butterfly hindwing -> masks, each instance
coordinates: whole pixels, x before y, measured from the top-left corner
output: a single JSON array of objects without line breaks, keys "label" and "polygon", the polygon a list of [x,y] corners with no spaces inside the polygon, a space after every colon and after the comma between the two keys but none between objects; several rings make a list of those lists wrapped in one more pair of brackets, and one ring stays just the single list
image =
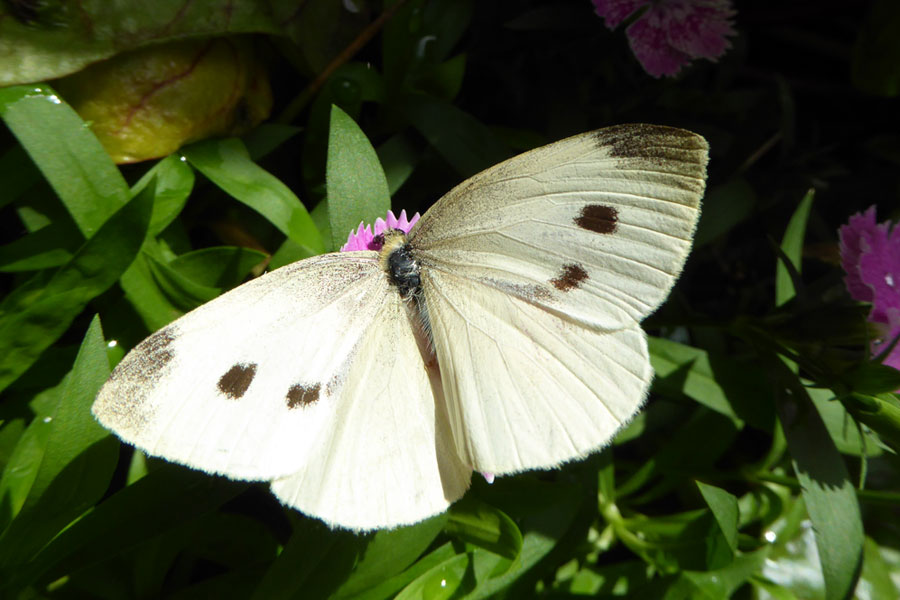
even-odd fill
[{"label": "butterfly hindwing", "polygon": [[339,405],[327,427],[328,435],[321,438],[312,450],[304,467],[293,475],[273,481],[272,491],[285,503],[322,519],[329,524],[361,530],[410,524],[444,511],[468,489],[472,468],[464,465],[455,449],[436,364],[427,369],[419,357],[422,350],[410,332],[416,330],[401,301],[385,303],[374,324],[359,346],[337,401]]},{"label": "butterfly hindwing", "polygon": [[551,314],[532,303],[494,288],[439,271],[423,273],[423,287],[429,310],[436,354],[441,365],[452,427],[459,455],[479,471],[502,474],[556,466],[565,461],[584,456],[602,446],[622,424],[631,419],[641,405],[652,377],[644,332],[638,325],[604,332]]}]

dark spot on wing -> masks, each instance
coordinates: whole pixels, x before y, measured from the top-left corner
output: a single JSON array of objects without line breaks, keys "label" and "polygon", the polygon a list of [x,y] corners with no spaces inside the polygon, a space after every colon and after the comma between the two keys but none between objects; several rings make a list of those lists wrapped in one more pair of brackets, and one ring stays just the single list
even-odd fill
[{"label": "dark spot on wing", "polygon": [[617,227],[618,218],[617,209],[608,206],[595,204],[583,207],[579,215],[574,220],[575,224],[582,228],[596,233],[607,234],[614,233]]},{"label": "dark spot on wing", "polygon": [[569,264],[563,266],[562,270],[559,276],[550,282],[555,288],[561,291],[566,292],[578,287],[584,281],[589,277],[583,267],[577,264]]},{"label": "dark spot on wing", "polygon": [[307,406],[319,400],[321,384],[307,385],[294,384],[288,391],[286,398],[288,408],[293,409],[302,406]]},{"label": "dark spot on wing", "polygon": [[217,386],[220,392],[232,399],[239,399],[244,395],[251,384],[256,373],[257,368],[256,364],[251,363],[249,364],[235,364],[220,378]]},{"label": "dark spot on wing", "polygon": [[110,377],[110,382],[127,383],[142,385],[147,385],[159,380],[161,372],[165,369],[174,357],[174,351],[171,347],[177,336],[177,331],[172,325],[159,330],[137,345],[114,370]]}]

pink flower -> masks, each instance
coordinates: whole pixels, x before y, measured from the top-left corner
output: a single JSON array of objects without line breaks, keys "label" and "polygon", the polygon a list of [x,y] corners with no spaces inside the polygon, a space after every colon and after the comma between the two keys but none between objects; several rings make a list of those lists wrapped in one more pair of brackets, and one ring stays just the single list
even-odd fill
[{"label": "pink flower", "polygon": [[[851,217],[848,224],[841,227],[839,232],[842,264],[846,273],[845,282],[852,297],[859,301],[872,303],[869,321],[886,326],[887,336],[873,344],[873,352],[878,354],[878,347],[890,342],[900,334],[900,228],[889,222],[876,224],[876,209],[873,205],[864,213],[859,213]],[[900,369],[900,344],[885,359],[884,364]]]},{"label": "pink flower", "polygon": [[420,217],[418,212],[408,221],[405,210],[402,210],[399,219],[395,217],[392,211],[388,211],[385,219],[378,218],[375,222],[373,232],[373,227],[369,225],[364,226],[364,222],[361,222],[357,230],[349,234],[347,242],[340,248],[341,252],[365,250],[380,250],[383,239],[376,237],[390,229],[399,229],[408,234]]},{"label": "pink flower", "polygon": [[646,9],[626,30],[632,50],[647,73],[655,77],[675,75],[693,59],[704,58],[714,61],[731,46],[726,37],[735,34],[731,20],[735,13],[729,0],[592,0],[597,14],[603,18],[607,27],[613,29],[629,16],[641,9]]}]

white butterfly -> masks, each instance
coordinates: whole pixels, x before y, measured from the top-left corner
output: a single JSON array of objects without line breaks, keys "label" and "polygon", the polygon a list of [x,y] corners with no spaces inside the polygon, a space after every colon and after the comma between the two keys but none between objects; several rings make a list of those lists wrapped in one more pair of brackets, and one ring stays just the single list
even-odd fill
[{"label": "white butterfly", "polygon": [[684,130],[648,125],[623,125],[575,136],[510,159],[463,182],[438,201],[406,235],[390,230],[382,250],[326,254],[291,264],[234,289],[151,335],[123,359],[99,394],[92,411],[105,427],[149,454],[236,479],[269,480],[274,493],[285,504],[333,525],[360,531],[409,524],[441,512],[465,493],[473,470],[500,475],[553,467],[601,449],[642,405],[652,377],[642,320],[664,301],[689,252],[705,184],[707,145],[702,137]]}]

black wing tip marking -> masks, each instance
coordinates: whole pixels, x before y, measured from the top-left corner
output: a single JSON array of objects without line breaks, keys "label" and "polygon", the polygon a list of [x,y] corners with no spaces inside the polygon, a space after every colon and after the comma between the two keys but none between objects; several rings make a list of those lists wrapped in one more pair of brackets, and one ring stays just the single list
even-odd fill
[{"label": "black wing tip marking", "polygon": [[320,397],[321,384],[316,384],[307,385],[297,384],[290,387],[286,396],[286,404],[289,409],[294,409],[300,407],[305,407],[318,401]]},{"label": "black wing tip marking", "polygon": [[173,326],[167,326],[152,334],[136,346],[126,358],[113,371],[109,378],[109,382],[127,382],[139,384],[148,384],[158,380],[161,373],[176,356],[172,345],[178,336],[177,329]]},{"label": "black wing tip marking", "polygon": [[559,275],[550,282],[556,289],[563,292],[567,292],[580,286],[583,282],[589,278],[587,271],[579,264],[572,263],[564,265]]},{"label": "black wing tip marking", "polygon": [[574,218],[574,223],[583,229],[602,234],[611,234],[616,231],[618,223],[618,212],[614,207],[597,204],[583,206],[578,216]]},{"label": "black wing tip marking", "polygon": [[704,151],[709,147],[702,136],[687,130],[673,127],[649,124],[623,124],[600,129],[595,132],[597,142],[600,146],[609,148],[613,157],[644,157],[651,158],[657,156],[659,152],[665,149],[670,153],[673,147],[683,151],[700,150]]},{"label": "black wing tip marking", "polygon": [[257,369],[257,364],[253,363],[237,363],[230,368],[218,381],[217,387],[220,392],[229,398],[235,400],[240,399],[246,392],[254,379]]}]

